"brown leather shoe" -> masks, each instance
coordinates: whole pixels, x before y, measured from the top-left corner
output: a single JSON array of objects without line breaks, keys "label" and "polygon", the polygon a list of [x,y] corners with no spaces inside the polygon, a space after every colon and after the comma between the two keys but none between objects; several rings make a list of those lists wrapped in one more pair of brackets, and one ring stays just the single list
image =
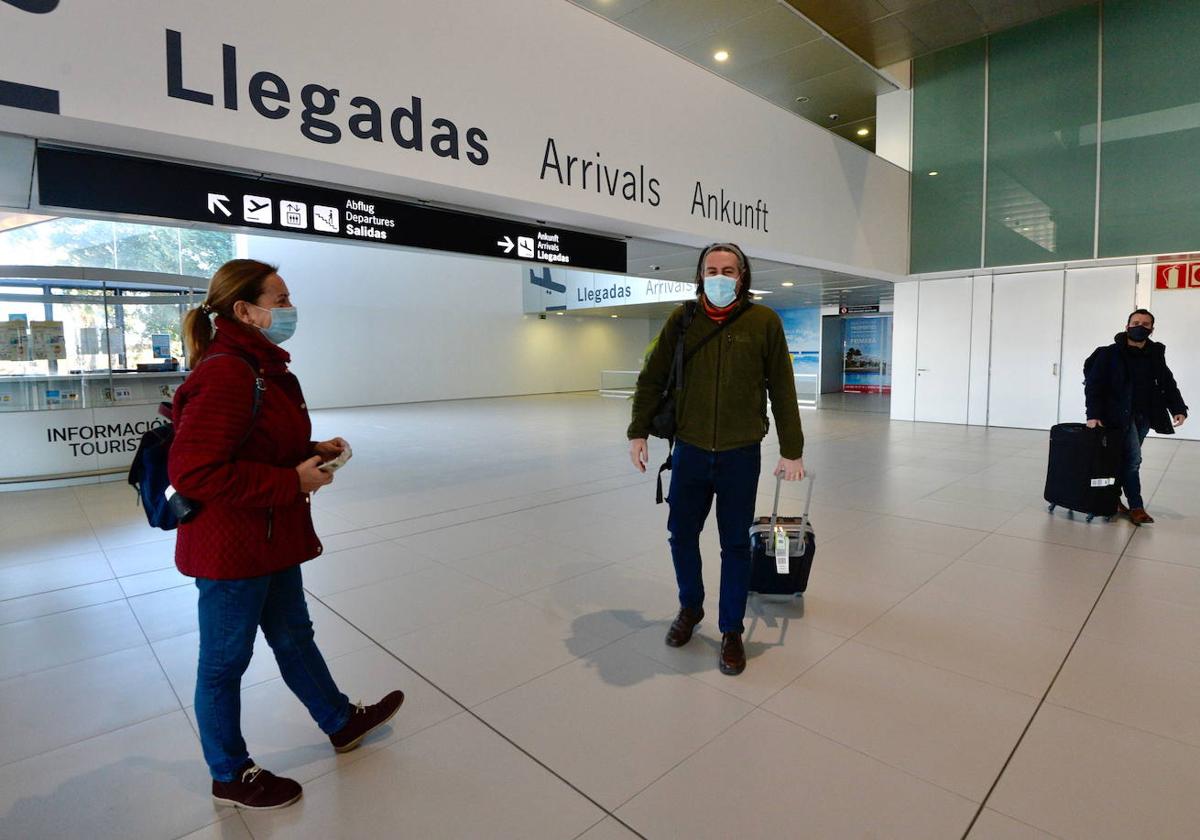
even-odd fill
[{"label": "brown leather shoe", "polygon": [[677,617],[671,625],[666,635],[665,641],[668,646],[675,647],[683,647],[692,637],[694,628],[705,617],[702,609],[681,608]]},{"label": "brown leather shoe", "polygon": [[1118,515],[1124,515],[1129,516],[1130,512],[1129,508],[1123,503],[1119,501],[1118,504]]},{"label": "brown leather shoe", "polygon": [[397,690],[388,694],[378,703],[365,707],[360,703],[356,705],[347,724],[336,733],[330,736],[330,740],[336,752],[343,753],[355,750],[369,734],[389,721],[397,712],[403,703],[404,695],[402,691]]},{"label": "brown leather shoe", "polygon": [[250,761],[237,774],[235,780],[228,782],[212,781],[212,797],[218,804],[250,810],[271,810],[286,807],[299,800],[302,795],[302,786],[293,780],[276,776]]},{"label": "brown leather shoe", "polygon": [[1155,521],[1144,508],[1138,508],[1130,511],[1129,516],[1133,523],[1138,526],[1155,523]]},{"label": "brown leather shoe", "polygon": [[746,656],[741,633],[722,633],[722,644],[719,665],[721,673],[733,676],[740,675],[746,668]]}]

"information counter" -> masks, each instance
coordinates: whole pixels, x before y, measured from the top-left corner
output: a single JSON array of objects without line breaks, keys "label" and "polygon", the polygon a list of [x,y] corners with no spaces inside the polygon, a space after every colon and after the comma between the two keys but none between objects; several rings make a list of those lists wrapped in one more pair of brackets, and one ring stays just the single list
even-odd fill
[{"label": "information counter", "polygon": [[170,401],[188,373],[180,368],[183,351],[181,336],[182,317],[195,302],[205,282],[204,278],[102,269],[0,265],[0,377],[0,439],[5,440],[7,456],[0,463],[0,489],[30,482],[94,477],[127,471],[142,434],[165,421],[158,412],[160,402]]}]

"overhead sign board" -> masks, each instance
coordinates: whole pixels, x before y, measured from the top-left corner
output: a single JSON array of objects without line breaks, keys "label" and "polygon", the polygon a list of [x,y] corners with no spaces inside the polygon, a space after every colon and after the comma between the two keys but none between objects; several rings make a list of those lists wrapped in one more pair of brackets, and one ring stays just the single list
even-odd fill
[{"label": "overhead sign board", "polygon": [[583,271],[553,269],[544,267],[526,269],[525,274],[524,293],[525,311],[529,313],[604,308],[659,303],[678,302],[695,299],[697,292],[696,286],[693,282],[659,280],[648,278]]},{"label": "overhead sign board", "polygon": [[265,179],[148,159],[44,147],[37,152],[39,202],[44,207],[124,214],[235,227],[244,230],[269,230],[335,239],[460,253],[622,273],[627,269],[625,241],[573,231],[411,204],[360,193]]}]

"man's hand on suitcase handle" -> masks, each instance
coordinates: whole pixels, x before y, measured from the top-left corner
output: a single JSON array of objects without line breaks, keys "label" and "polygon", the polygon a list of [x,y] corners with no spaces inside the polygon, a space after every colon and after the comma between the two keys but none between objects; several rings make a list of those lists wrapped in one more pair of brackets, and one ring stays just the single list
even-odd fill
[{"label": "man's hand on suitcase handle", "polygon": [[1096,419],[1089,419],[1086,424],[1089,429],[1094,429],[1098,427],[1102,428],[1104,424],[1100,420]]},{"label": "man's hand on suitcase handle", "polygon": [[774,472],[774,474],[788,481],[797,481],[802,480],[805,476],[805,470],[802,458],[794,459],[781,458]]}]

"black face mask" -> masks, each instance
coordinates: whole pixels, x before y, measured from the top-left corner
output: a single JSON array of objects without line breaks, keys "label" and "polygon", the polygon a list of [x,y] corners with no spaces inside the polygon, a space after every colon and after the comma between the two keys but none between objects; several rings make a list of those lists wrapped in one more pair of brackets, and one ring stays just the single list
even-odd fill
[{"label": "black face mask", "polygon": [[1144,326],[1133,326],[1127,328],[1127,335],[1131,341],[1142,342],[1147,340],[1151,334],[1152,330]]}]

